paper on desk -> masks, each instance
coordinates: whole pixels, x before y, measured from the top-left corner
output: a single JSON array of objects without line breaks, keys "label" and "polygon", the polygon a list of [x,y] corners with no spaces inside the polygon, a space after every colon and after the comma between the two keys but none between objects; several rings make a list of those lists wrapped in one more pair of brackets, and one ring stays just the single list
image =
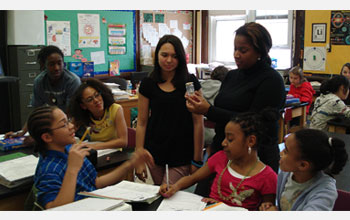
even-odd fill
[{"label": "paper on desk", "polygon": [[158,207],[157,211],[200,211],[204,209],[206,205],[206,203],[201,201],[204,197],[195,194],[183,191],[179,191],[172,196],[173,197],[163,199],[159,207]]},{"label": "paper on desk", "polygon": [[0,163],[0,176],[7,180],[7,181],[11,182],[23,179],[29,177],[33,176],[35,174],[35,170],[39,159],[33,155],[29,155],[27,156],[18,158]]},{"label": "paper on desk", "polygon": [[117,89],[112,89],[112,94],[117,96],[120,95],[128,95],[129,93],[123,90]]},{"label": "paper on desk", "polygon": [[80,200],[74,202],[47,210],[48,211],[107,211],[115,208],[124,204],[124,201],[121,200],[107,199],[91,198],[88,198]]},{"label": "paper on desk", "polygon": [[97,150],[97,155],[98,157],[102,157],[102,156],[110,154],[114,152],[121,151],[122,151],[122,148],[119,148],[115,149],[107,149]]},{"label": "paper on desk", "polygon": [[[96,197],[100,196],[105,197],[120,199],[128,200],[136,202],[146,201],[146,200],[154,198],[158,196],[159,189],[160,187],[159,186],[141,183],[137,183],[124,180],[124,181],[121,182],[117,184],[100,189],[90,192]],[[82,193],[78,193],[84,195],[89,195]]]}]

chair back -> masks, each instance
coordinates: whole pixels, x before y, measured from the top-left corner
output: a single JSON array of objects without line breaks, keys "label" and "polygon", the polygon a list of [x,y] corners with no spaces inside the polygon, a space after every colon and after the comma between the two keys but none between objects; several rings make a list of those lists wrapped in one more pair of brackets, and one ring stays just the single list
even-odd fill
[{"label": "chair back", "polygon": [[116,77],[111,77],[107,79],[106,82],[111,83],[115,83],[119,85],[119,89],[124,90],[126,90],[127,86],[127,82],[124,78]]},{"label": "chair back", "polygon": [[337,192],[338,192],[338,196],[335,202],[335,204],[333,208],[333,211],[350,211],[350,192],[345,191],[341,190],[338,189]]},{"label": "chair back", "polygon": [[127,130],[128,128],[128,142],[127,147],[130,148],[135,148],[136,144],[136,130],[133,128],[128,127]]}]

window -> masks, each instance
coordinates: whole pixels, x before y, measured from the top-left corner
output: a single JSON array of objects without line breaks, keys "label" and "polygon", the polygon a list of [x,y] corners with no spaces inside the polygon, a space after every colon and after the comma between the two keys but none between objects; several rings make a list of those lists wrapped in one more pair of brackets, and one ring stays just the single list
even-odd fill
[{"label": "window", "polygon": [[210,62],[218,62],[235,67],[233,55],[233,44],[235,31],[246,22],[254,21],[263,25],[269,32],[272,38],[273,46],[271,49],[269,54],[271,58],[276,59],[277,65],[276,69],[285,69],[291,67],[292,21],[293,16],[292,11],[284,10],[250,10],[236,15],[234,10],[231,15],[216,15],[215,12],[210,13],[210,30],[211,36],[209,36],[209,58]]}]

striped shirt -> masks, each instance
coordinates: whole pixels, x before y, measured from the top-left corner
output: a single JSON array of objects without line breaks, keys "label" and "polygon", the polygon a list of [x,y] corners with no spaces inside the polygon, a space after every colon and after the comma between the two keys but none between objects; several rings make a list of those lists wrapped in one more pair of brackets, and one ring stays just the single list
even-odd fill
[{"label": "striped shirt", "polygon": [[[68,153],[72,145],[67,145],[65,149],[65,153],[59,152],[60,151],[49,150],[45,152],[45,155],[40,155],[39,161],[36,170],[34,178],[34,184],[38,191],[37,196],[37,201],[41,206],[45,207],[47,203],[53,201],[59,193],[67,167],[68,163]],[[74,201],[84,198],[84,196],[78,195],[78,192],[87,191],[92,191],[96,189],[95,182],[97,173],[94,167],[88,159],[84,158],[83,164],[78,174]]]}]

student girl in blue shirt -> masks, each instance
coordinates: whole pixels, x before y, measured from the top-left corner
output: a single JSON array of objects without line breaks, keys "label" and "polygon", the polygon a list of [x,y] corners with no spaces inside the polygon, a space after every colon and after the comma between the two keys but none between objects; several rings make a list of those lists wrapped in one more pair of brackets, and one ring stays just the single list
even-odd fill
[{"label": "student girl in blue shirt", "polygon": [[332,211],[337,196],[336,181],[332,175],[337,174],[342,170],[349,157],[345,149],[345,144],[341,139],[329,137],[324,131],[313,129],[302,129],[288,136],[285,143],[285,149],[281,152],[280,167],[281,171],[278,176],[277,189],[277,206],[271,203],[262,203],[260,210],[274,211],[278,210],[287,211]]},{"label": "student girl in blue shirt", "polygon": [[34,184],[38,191],[37,196],[37,202],[43,207],[47,209],[66,204],[84,198],[77,194],[82,191],[90,191],[110,185],[122,180],[126,173],[138,165],[145,163],[153,167],[153,159],[149,152],[145,150],[135,153],[130,160],[127,161],[109,173],[105,175],[97,177],[97,173],[94,167],[86,157],[89,153],[90,148],[86,148],[87,144],[75,144],[75,139],[74,126],[68,119],[65,113],[57,107],[53,106],[43,106],[35,109],[30,115],[28,119],[28,129],[30,134],[36,142],[35,150],[40,153],[40,158],[36,170],[34,178]]}]

